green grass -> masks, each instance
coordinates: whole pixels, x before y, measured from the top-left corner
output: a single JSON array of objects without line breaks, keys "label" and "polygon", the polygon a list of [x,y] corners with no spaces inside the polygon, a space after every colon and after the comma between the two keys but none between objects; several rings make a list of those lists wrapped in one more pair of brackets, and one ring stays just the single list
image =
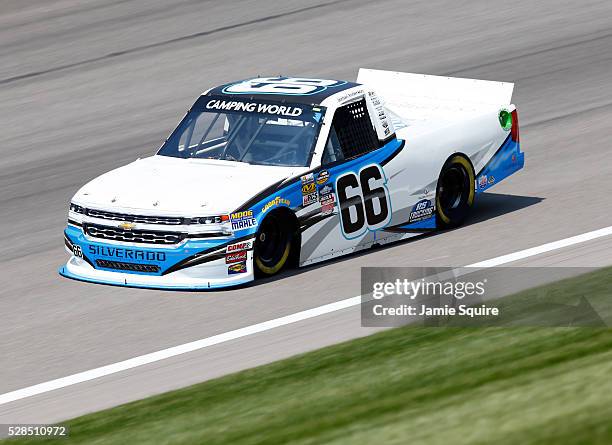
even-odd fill
[{"label": "green grass", "polygon": [[565,327],[578,326],[601,327],[612,325],[612,268],[606,268],[586,273],[578,277],[559,281],[555,283],[534,288],[487,303],[487,306],[500,308],[500,316],[476,317],[471,319],[466,316],[442,319],[441,317],[428,321],[428,324],[452,326],[496,326]]},{"label": "green grass", "polygon": [[[452,327],[403,327],[345,343],[93,414],[70,420],[71,438],[57,443],[118,444],[154,443],[159,444],[439,444],[612,444],[612,330],[599,328],[503,327],[456,328]],[[612,286],[612,268],[553,284],[565,303],[575,304],[582,292],[603,306]],[[542,287],[513,297],[528,301],[541,295]],[[36,439],[9,443],[44,442]]]}]

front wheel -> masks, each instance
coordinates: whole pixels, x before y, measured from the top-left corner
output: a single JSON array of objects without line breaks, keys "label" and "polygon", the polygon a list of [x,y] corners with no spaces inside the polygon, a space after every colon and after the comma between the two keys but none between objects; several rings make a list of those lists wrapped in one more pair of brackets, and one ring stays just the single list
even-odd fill
[{"label": "front wheel", "polygon": [[261,275],[267,276],[275,274],[285,266],[290,255],[293,235],[291,230],[283,219],[281,213],[272,213],[264,219],[256,236],[254,251],[254,261],[257,273]]},{"label": "front wheel", "polygon": [[464,156],[458,155],[454,155],[445,164],[441,171],[437,186],[436,199],[436,203],[437,223],[439,228],[451,228],[456,227],[462,224],[469,212],[474,200],[475,190],[475,177],[473,168],[471,164]]}]

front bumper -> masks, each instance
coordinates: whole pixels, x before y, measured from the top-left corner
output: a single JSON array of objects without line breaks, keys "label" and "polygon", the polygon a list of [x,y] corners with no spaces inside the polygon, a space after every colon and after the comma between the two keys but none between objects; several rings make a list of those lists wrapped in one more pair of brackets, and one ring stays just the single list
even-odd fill
[{"label": "front bumper", "polygon": [[[235,267],[230,270],[230,266],[237,264],[226,264],[225,245],[237,242],[233,239],[191,240],[179,246],[147,246],[131,243],[106,242],[87,237],[80,228],[70,225],[65,229],[66,249],[72,255],[67,263],[59,268],[59,274],[67,278],[94,283],[130,287],[175,290],[201,290],[234,286],[250,282],[254,279],[252,250],[247,250],[242,271]],[[104,266],[114,262],[127,263],[134,265],[152,266],[156,271],[118,270]],[[186,267],[176,267],[186,263]],[[76,249],[80,256],[74,255]]]}]

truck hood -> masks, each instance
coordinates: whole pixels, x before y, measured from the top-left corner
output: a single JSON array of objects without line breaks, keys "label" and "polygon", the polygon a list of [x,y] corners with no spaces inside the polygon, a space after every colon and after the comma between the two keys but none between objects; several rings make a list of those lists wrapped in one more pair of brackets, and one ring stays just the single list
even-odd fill
[{"label": "truck hood", "polygon": [[231,212],[261,191],[280,180],[297,175],[307,170],[306,168],[251,165],[246,163],[203,159],[183,159],[157,155],[138,160],[99,176],[82,187],[74,196],[73,202],[82,206],[103,210],[138,212],[145,214],[190,216],[223,214]]}]

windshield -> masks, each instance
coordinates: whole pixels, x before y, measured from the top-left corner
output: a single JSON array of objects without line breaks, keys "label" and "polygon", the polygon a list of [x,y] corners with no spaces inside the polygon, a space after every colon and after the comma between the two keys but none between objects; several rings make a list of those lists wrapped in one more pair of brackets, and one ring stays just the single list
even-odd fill
[{"label": "windshield", "polygon": [[322,108],[300,105],[239,101],[202,96],[160,149],[158,155],[185,158],[215,159],[242,162],[250,164],[305,167],[309,165],[322,117]]}]

